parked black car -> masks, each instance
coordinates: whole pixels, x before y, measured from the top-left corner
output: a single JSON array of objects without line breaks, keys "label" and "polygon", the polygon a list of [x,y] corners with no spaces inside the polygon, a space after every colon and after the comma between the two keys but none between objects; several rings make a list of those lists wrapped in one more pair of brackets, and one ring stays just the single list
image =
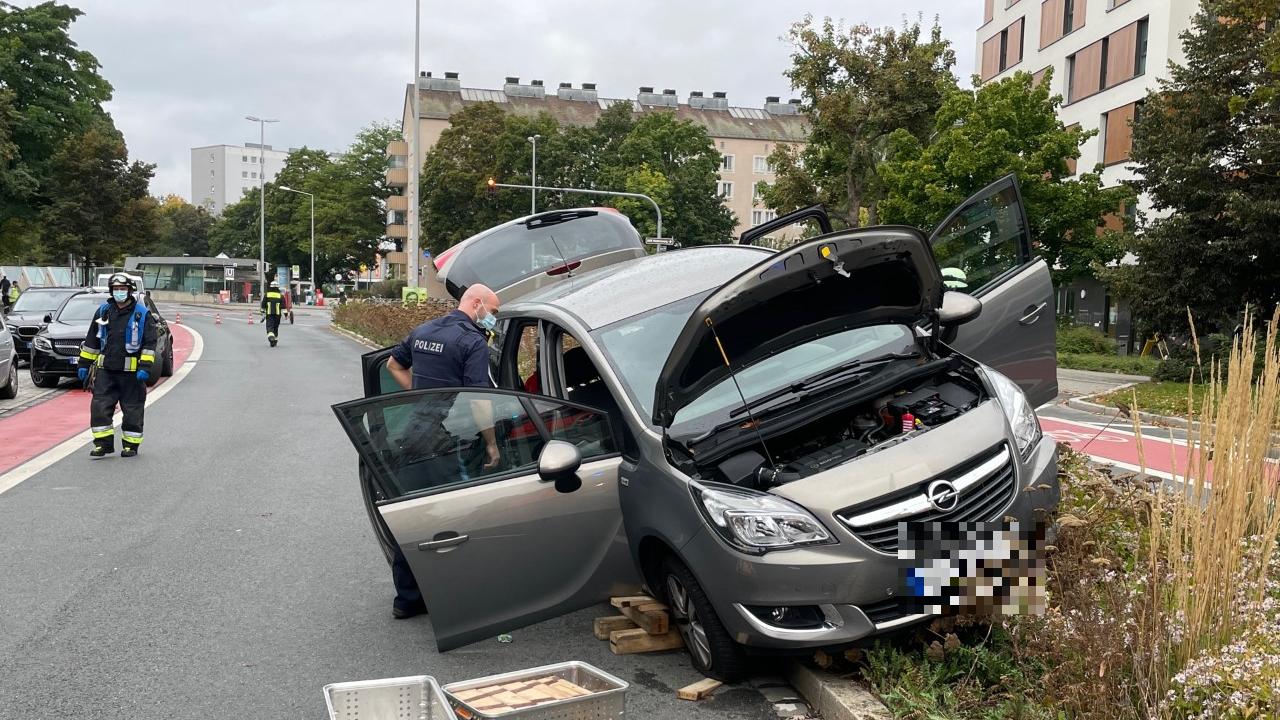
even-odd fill
[{"label": "parked black car", "polygon": [[[32,340],[31,357],[31,379],[37,387],[56,387],[63,378],[76,376],[80,349],[96,310],[111,299],[109,293],[93,290],[80,290],[66,299],[56,311],[44,317],[44,326]],[[153,386],[161,376],[173,375],[173,356],[172,337],[166,322],[148,295],[139,295],[139,301],[144,302],[156,320],[159,335],[156,349],[160,371],[147,382]]]},{"label": "parked black car", "polygon": [[13,307],[3,321],[13,335],[19,359],[26,362],[30,362],[32,341],[45,323],[44,317],[56,311],[67,298],[79,292],[83,292],[83,288],[67,287],[31,287],[22,293]]}]

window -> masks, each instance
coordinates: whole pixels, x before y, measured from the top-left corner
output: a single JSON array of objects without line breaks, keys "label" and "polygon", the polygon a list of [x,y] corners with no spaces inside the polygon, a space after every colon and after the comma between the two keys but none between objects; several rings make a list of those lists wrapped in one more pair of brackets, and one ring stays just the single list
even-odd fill
[{"label": "window", "polygon": [[251,160],[249,161],[252,163],[257,163],[258,161],[258,157],[256,156],[250,156]]},{"label": "window", "polygon": [[215,170],[213,169],[210,170],[210,175],[211,177],[215,176]]},{"label": "window", "polygon": [[1064,36],[1070,33],[1074,28],[1074,24],[1075,4],[1074,0],[1062,0],[1062,26],[1061,35]]},{"label": "window", "polygon": [[1108,10],[1112,10],[1125,4],[1130,0],[1108,0]]},{"label": "window", "polygon": [[753,185],[753,203],[759,203],[763,198],[762,185],[758,183]]},{"label": "window", "polygon": [[1045,67],[1033,74],[1033,86],[1037,86],[1041,84],[1044,80],[1050,68],[1049,67]]},{"label": "window", "polygon": [[1144,73],[1146,61],[1146,41],[1147,23],[1145,19],[1128,25],[1105,38],[1106,53],[1104,69],[1105,76],[1103,89],[1112,87]]},{"label": "window", "polygon": [[776,219],[777,215],[776,211],[772,210],[752,210],[752,225],[757,226]]},{"label": "window", "polygon": [[1043,0],[1041,6],[1040,47],[1042,49],[1084,26],[1086,11],[1086,0]]},{"label": "window", "polygon": [[723,200],[731,200],[733,196],[733,182],[729,181],[719,181],[717,185],[717,193]]},{"label": "window", "polygon": [[248,171],[242,171],[242,178],[247,178],[248,176]]},{"label": "window", "polygon": [[1103,53],[1104,38],[1068,57],[1068,83],[1067,90],[1068,102],[1074,102],[1097,93],[1102,89],[1102,80],[1104,76]]},{"label": "window", "polygon": [[983,81],[990,79],[999,73],[1001,60],[1003,56],[1001,43],[1004,36],[1003,33],[998,33],[982,43],[981,68],[980,76]]},{"label": "window", "polygon": [[966,274],[966,291],[972,293],[979,290],[1007,272],[1030,260],[1030,250],[1027,230],[1015,190],[1011,184],[1001,190],[982,197],[965,206],[939,232],[933,246],[938,265],[943,268],[957,268]]},{"label": "window", "polygon": [[[1073,157],[1066,160],[1067,167],[1070,175],[1074,175],[1077,174],[1078,158]],[[1077,123],[1065,127],[1066,130],[1078,130],[1081,126]]]},{"label": "window", "polygon": [[758,155],[753,157],[753,173],[773,173],[773,168],[767,156],[762,156]]},{"label": "window", "polygon": [[984,16],[983,23],[984,25],[992,21],[994,12],[994,0],[985,0],[984,5]]},{"label": "window", "polygon": [[1137,118],[1140,103],[1131,103],[1110,111],[1103,116],[1101,127],[1101,133],[1103,137],[1103,165],[1111,165],[1124,162],[1130,159],[1132,147],[1132,124]]},{"label": "window", "polygon": [[1148,47],[1148,19],[1142,19],[1137,24],[1137,43],[1135,63],[1135,75],[1140,76],[1145,74]]},{"label": "window", "polygon": [[725,172],[733,172],[734,168],[735,156],[731,154],[727,154],[722,156],[721,170]]},{"label": "window", "polygon": [[242,155],[242,162],[249,162],[249,157],[246,155]]},{"label": "window", "polygon": [[1020,18],[1012,24],[1001,33],[1001,72],[1016,65],[1021,62],[1023,54],[1024,19]]},{"label": "window", "polygon": [[215,157],[214,154],[210,153],[209,160],[212,165],[215,161]]},{"label": "window", "polygon": [[251,172],[251,178],[256,179],[257,179],[258,175],[258,173],[257,172],[253,172],[252,174]]}]

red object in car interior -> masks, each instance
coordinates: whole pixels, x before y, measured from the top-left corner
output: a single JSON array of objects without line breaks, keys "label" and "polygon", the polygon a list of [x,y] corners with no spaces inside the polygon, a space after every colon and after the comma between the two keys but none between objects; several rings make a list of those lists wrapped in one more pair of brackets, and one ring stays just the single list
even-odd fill
[{"label": "red object in car interior", "polygon": [[556,276],[570,272],[576,269],[581,265],[581,261],[575,261],[550,269],[545,273],[549,276]]}]

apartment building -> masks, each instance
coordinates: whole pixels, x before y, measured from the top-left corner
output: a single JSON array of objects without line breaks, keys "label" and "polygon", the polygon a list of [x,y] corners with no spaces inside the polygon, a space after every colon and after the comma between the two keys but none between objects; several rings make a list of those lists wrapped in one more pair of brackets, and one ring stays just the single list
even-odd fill
[{"label": "apartment building", "polygon": [[[982,82],[1000,79],[1024,70],[1039,80],[1052,68],[1051,91],[1064,97],[1058,116],[1065,125],[1098,131],[1097,135],[1085,142],[1071,170],[1088,171],[1101,164],[1103,185],[1113,186],[1136,177],[1129,160],[1132,143],[1131,122],[1141,115],[1143,100],[1168,74],[1168,64],[1185,62],[1180,34],[1189,28],[1199,5],[1198,0],[984,0],[984,23],[977,31],[977,74]],[[1082,323],[1093,325],[1129,344],[1123,303],[1113,301],[1103,284],[1090,280],[1059,289],[1058,312]],[[1105,223],[1112,228],[1122,228],[1124,214],[1152,213],[1149,199],[1141,196],[1133,207],[1120,208]]]},{"label": "apartment building", "polygon": [[[522,83],[518,77],[507,77],[501,89],[463,88],[457,73],[449,72],[438,78],[425,71],[418,80],[419,104],[419,163],[450,123],[449,118],[469,104],[492,101],[509,112],[531,116],[546,112],[565,125],[592,125],[604,110],[617,103],[628,103],[634,113],[668,112],[703,125],[722,156],[718,192],[737,219],[735,234],[774,217],[774,213],[764,207],[755,191],[756,183],[775,179],[767,158],[778,144],[802,144],[808,131],[797,99],[784,102],[778,97],[767,97],[761,107],[732,106],[724,92],[693,92],[681,103],[675,90],[640,87],[634,98],[599,98],[595,83],[583,83],[577,87],[563,82],[555,89],[547,89],[541,79]],[[392,142],[387,150],[392,166],[388,173],[388,183],[401,188],[408,182],[408,139],[412,126],[412,86],[407,85],[401,123],[405,140]],[[387,236],[394,238],[408,237],[405,221],[407,198],[399,194],[388,199],[389,218]]]},{"label": "apartment building", "polygon": [[263,178],[268,182],[272,181],[283,168],[289,152],[273,149],[269,144],[261,147],[253,142],[242,146],[226,145],[213,145],[191,149],[191,204],[205,207],[212,215],[220,215],[227,205],[238,201],[248,189],[258,187]]}]

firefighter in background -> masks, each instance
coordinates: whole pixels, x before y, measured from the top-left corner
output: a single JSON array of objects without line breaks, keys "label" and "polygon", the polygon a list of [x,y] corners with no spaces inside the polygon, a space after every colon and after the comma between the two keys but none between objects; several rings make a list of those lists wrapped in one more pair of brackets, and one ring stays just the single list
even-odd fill
[{"label": "firefighter in background", "polygon": [[122,413],[122,457],[136,456],[143,437],[143,425],[147,383],[154,369],[158,324],[145,304],[135,297],[136,285],[127,275],[116,273],[107,280],[111,298],[96,311],[81,348],[78,375],[82,383],[87,380],[93,366],[92,394],[90,421],[94,444],[90,457],[99,458],[114,452],[113,416],[118,403]]},{"label": "firefighter in background", "polygon": [[264,294],[260,304],[261,312],[265,320],[268,340],[272,348],[277,345],[280,322],[284,312],[285,302],[277,281],[271,280],[268,291]]}]

